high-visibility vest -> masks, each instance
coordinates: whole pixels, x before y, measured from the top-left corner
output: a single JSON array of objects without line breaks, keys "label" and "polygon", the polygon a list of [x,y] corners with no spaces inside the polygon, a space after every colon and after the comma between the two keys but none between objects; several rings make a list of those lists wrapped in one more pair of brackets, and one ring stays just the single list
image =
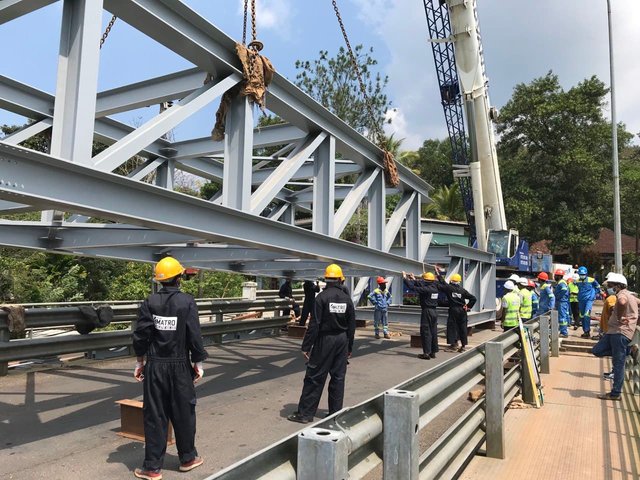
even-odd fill
[{"label": "high-visibility vest", "polygon": [[521,300],[520,294],[512,291],[503,296],[502,303],[504,311],[503,326],[507,327],[511,327],[519,325],[519,316]]},{"label": "high-visibility vest", "polygon": [[576,282],[572,282],[568,284],[570,295],[570,303],[573,303],[578,302],[578,297],[579,287],[574,283]]},{"label": "high-visibility vest", "polygon": [[532,292],[529,290],[524,288],[520,290],[521,299],[522,297],[520,308],[520,315],[523,320],[529,320],[532,316]]}]

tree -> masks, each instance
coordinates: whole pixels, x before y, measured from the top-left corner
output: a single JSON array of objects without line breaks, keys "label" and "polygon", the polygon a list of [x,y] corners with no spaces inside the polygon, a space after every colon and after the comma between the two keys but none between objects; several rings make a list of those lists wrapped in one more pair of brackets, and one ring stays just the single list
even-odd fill
[{"label": "tree", "polygon": [[435,218],[440,220],[463,221],[466,219],[461,195],[459,189],[458,184],[454,183],[450,187],[445,185],[433,191],[430,196],[432,202],[425,207],[424,214],[429,218]]},{"label": "tree", "polygon": [[373,47],[366,51],[362,45],[357,45],[354,50],[358,65],[370,102],[373,115],[372,119],[360,89],[356,73],[347,52],[342,46],[335,57],[330,57],[328,51],[319,51],[319,58],[313,61],[296,60],[295,67],[298,71],[295,84],[337,116],[359,132],[367,135],[371,138],[375,130],[381,130],[385,120],[385,114],[391,105],[384,91],[388,81],[388,77],[383,77],[378,73],[372,73],[378,62],[373,57]]},{"label": "tree", "polygon": [[[611,172],[611,149],[610,126],[603,114],[608,89],[596,76],[592,77],[565,91],[561,86],[557,76],[551,72],[527,84],[516,85],[512,97],[502,109],[498,127],[500,138],[498,146],[503,194],[506,213],[510,225],[519,229],[521,234],[531,242],[544,239],[551,240],[554,250],[569,248],[574,258],[595,239],[601,227],[610,225],[612,199],[610,186]],[[619,130],[619,143],[622,148],[629,143],[631,137],[622,126]]]}]

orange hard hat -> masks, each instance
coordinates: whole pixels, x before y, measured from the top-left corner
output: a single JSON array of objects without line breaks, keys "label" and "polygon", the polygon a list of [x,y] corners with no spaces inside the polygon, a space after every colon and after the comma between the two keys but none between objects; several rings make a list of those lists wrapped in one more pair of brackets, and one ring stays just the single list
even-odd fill
[{"label": "orange hard hat", "polygon": [[563,276],[565,275],[565,271],[562,269],[556,269],[554,273],[554,276]]},{"label": "orange hard hat", "polygon": [[549,279],[548,274],[545,272],[540,272],[537,277],[538,279],[546,281]]},{"label": "orange hard hat", "polygon": [[384,278],[380,276],[378,276],[376,280],[377,284],[381,284],[386,283],[386,282],[385,278]]},{"label": "orange hard hat", "polygon": [[527,285],[528,287],[535,288],[535,284],[532,280],[528,280],[528,284]]}]

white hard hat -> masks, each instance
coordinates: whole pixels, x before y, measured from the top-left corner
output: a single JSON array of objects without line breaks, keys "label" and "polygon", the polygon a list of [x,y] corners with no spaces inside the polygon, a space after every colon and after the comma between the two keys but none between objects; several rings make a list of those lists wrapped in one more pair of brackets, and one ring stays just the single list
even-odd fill
[{"label": "white hard hat", "polygon": [[517,274],[512,274],[509,278],[509,280],[513,281],[515,283],[519,282],[520,278]]},{"label": "white hard hat", "polygon": [[507,280],[504,285],[504,288],[507,290],[513,290],[515,287],[515,285],[513,281],[509,280]]},{"label": "white hard hat", "polygon": [[573,273],[572,278],[574,281],[579,280],[579,275],[577,273]]},{"label": "white hard hat", "polygon": [[625,286],[627,286],[628,285],[626,277],[624,275],[613,272],[610,272],[606,277],[606,283],[612,283],[621,284]]},{"label": "white hard hat", "polygon": [[528,279],[524,277],[520,277],[517,283],[521,285],[526,286],[528,285]]}]

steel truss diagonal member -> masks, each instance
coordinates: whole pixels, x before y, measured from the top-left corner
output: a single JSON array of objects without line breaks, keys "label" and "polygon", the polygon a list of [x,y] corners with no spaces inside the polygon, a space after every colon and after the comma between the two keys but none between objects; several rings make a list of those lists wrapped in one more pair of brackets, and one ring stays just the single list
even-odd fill
[{"label": "steel truss diagonal member", "polygon": [[[32,204],[46,208],[58,208],[73,212],[195,236],[214,241],[223,241],[282,253],[300,258],[322,259],[389,272],[414,271],[421,269],[421,263],[278,222],[143,183],[89,168],[26,149],[0,143],[0,169],[3,173],[3,182],[0,186],[0,199]],[[84,189],[78,189],[76,185],[83,185]]]}]

